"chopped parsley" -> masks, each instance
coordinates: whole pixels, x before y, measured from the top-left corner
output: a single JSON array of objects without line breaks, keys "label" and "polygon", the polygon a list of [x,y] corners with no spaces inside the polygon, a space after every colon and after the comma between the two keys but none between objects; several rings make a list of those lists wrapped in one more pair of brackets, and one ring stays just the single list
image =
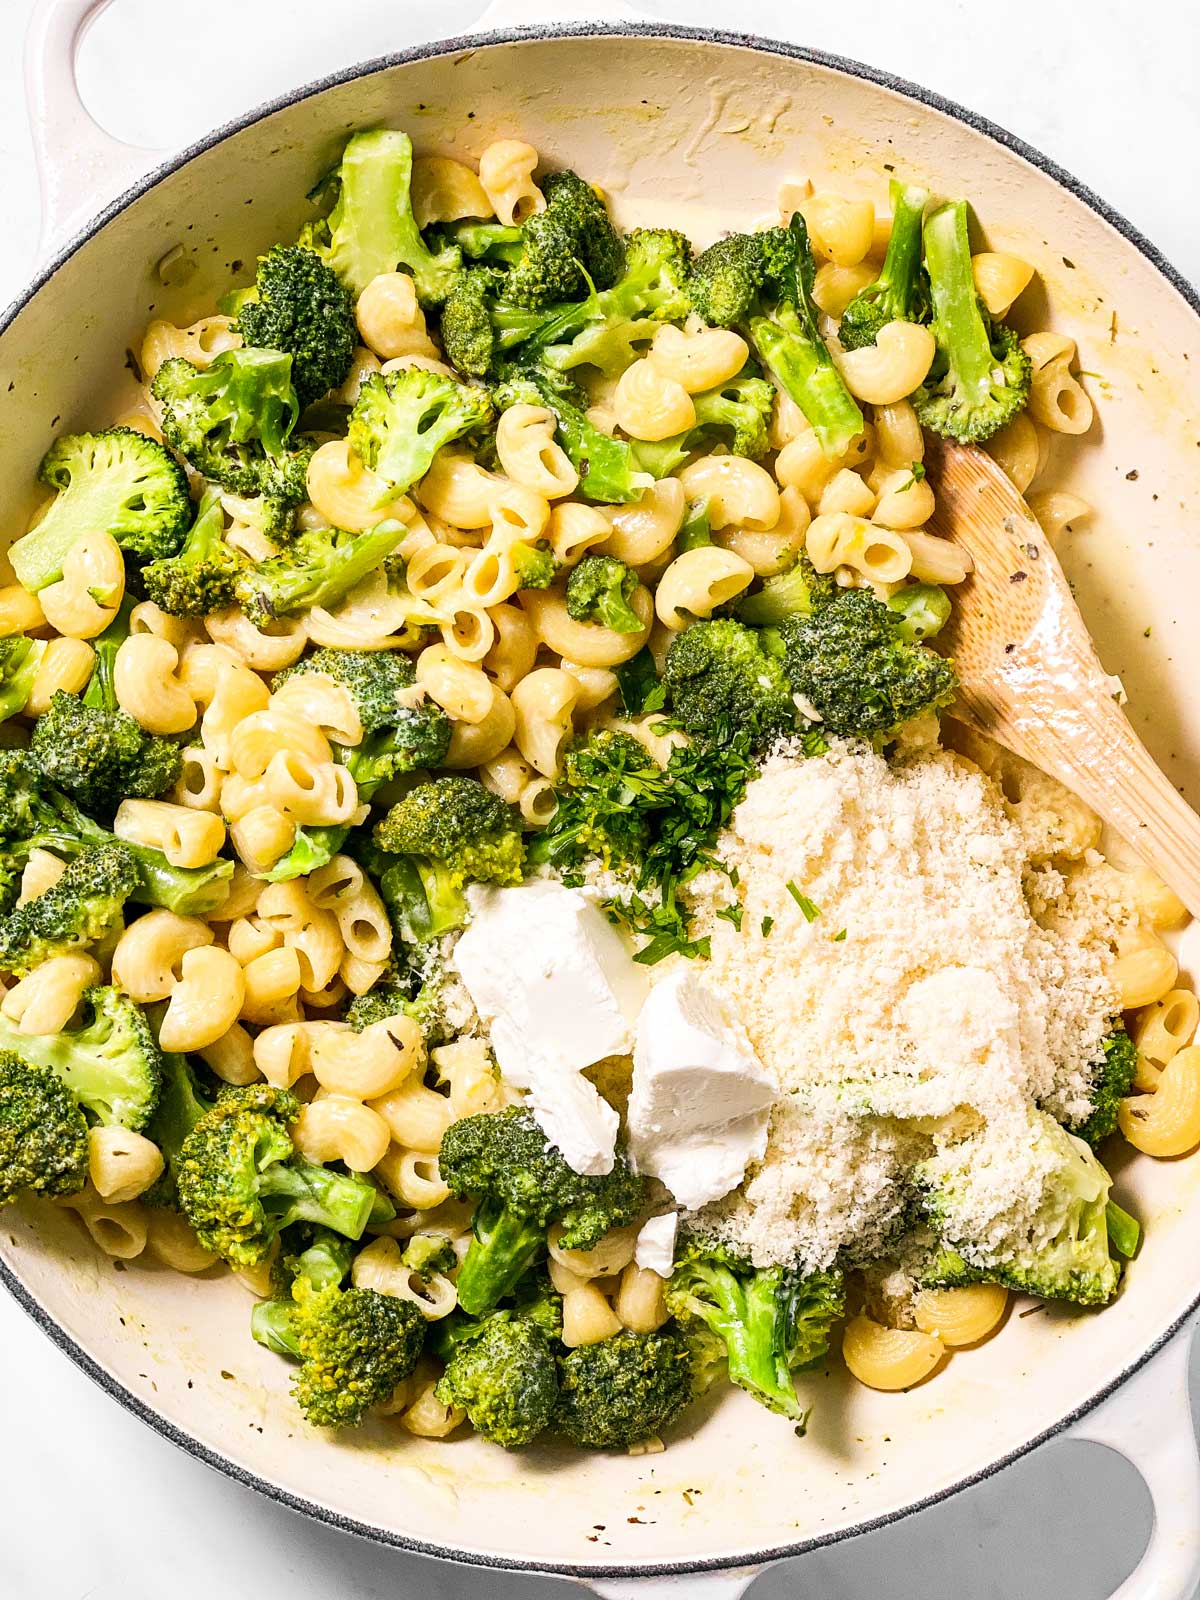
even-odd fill
[{"label": "chopped parsley", "polygon": [[833,936],[835,942],[841,942],[845,940],[847,935],[847,929],[843,928]]},{"label": "chopped parsley", "polygon": [[769,915],[764,915],[761,922],[760,929],[761,936],[764,938],[768,937],[774,925],[774,919]]},{"label": "chopped parsley", "polygon": [[794,882],[789,881],[786,886],[787,890],[800,909],[807,923],[812,924],[820,914],[820,908],[808,897],[801,892]]},{"label": "chopped parsley", "polygon": [[[716,916],[731,923],[737,931],[741,931],[744,909],[739,902],[735,901],[729,905],[716,912]],[[731,882],[733,881],[731,873]]]}]

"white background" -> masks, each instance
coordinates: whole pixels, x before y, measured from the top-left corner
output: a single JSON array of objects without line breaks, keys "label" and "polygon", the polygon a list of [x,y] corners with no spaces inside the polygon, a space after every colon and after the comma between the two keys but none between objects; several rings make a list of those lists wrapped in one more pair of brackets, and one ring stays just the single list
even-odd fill
[{"label": "white background", "polygon": [[[461,1570],[382,1550],[305,1521],[231,1484],[167,1445],[89,1384],[14,1305],[0,1296],[0,1600],[321,1600],[547,1600],[565,1590],[552,1580]],[[1200,278],[1200,206],[1196,205],[1195,154],[1200,144],[1200,11],[1167,1],[1010,0],[1002,11],[967,0],[867,0],[819,7],[741,0],[735,13],[715,0],[645,0],[643,10],[673,21],[735,26],[862,59],[932,87],[1020,134],[1089,184],[1140,227],[1193,282]],[[1017,1600],[1040,1594],[1059,1600],[1101,1600],[1132,1568],[1149,1534],[1149,1496],[1131,1468],[1104,1450],[1056,1445],[937,1510],[763,1576],[753,1600],[809,1595],[825,1600]],[[177,147],[260,100],[348,63],[473,26],[482,8],[477,0],[117,0],[84,43],[79,72],[87,104],[113,133],[140,144]],[[4,172],[5,222],[0,238],[0,304],[17,295],[35,264],[38,211],[20,72],[22,38],[34,0],[0,0],[0,170]]]}]

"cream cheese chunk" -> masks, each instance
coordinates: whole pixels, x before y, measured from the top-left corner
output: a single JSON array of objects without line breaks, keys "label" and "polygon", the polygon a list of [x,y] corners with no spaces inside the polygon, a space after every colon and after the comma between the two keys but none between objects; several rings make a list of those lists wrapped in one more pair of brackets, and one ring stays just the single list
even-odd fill
[{"label": "cream cheese chunk", "polygon": [[619,1117],[582,1074],[583,1069],[607,1057],[631,1052],[636,1020],[648,987],[644,970],[634,963],[623,939],[590,898],[550,880],[537,880],[512,888],[473,886],[468,892],[472,920],[455,946],[452,961],[490,1033],[500,1071],[509,1084],[527,1091],[536,1120],[575,1171],[597,1176],[612,1170]]},{"label": "cream cheese chunk", "polygon": [[671,1212],[649,1219],[640,1230],[635,1241],[635,1263],[640,1269],[652,1271],[664,1278],[669,1278],[672,1272],[678,1224],[678,1213]]},{"label": "cream cheese chunk", "polygon": [[630,1155],[638,1171],[659,1178],[683,1206],[695,1210],[724,1196],[739,1184],[749,1163],[763,1155],[775,1089],[740,1024],[729,1017],[718,995],[690,970],[684,968],[652,988],[638,1022],[633,1083],[628,1115]]}]

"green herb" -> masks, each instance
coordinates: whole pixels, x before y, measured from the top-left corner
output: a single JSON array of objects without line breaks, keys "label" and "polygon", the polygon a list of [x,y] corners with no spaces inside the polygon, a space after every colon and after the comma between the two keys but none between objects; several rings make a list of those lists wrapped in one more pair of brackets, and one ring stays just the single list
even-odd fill
[{"label": "green herb", "polygon": [[680,553],[712,544],[708,499],[704,498],[693,501],[688,504],[685,519],[676,538],[677,547]]},{"label": "green herb", "polygon": [[807,923],[811,924],[820,914],[820,908],[809,898],[801,892],[794,882],[789,881],[786,886],[787,890],[800,909]]},{"label": "green herb", "polygon": [[911,489],[915,484],[924,480],[926,476],[926,469],[922,461],[912,461],[910,465],[910,478],[895,492],[905,492]]},{"label": "green herb", "polygon": [[659,679],[653,655],[645,646],[630,660],[615,666],[614,671],[624,714],[634,716],[663,709],[666,697],[666,685]]},{"label": "green herb", "polygon": [[760,931],[763,938],[768,937],[774,924],[774,919],[769,915],[764,915],[761,922]]},{"label": "green herb", "polygon": [[740,903],[735,901],[717,912],[716,917],[729,921],[740,932],[742,924],[744,909]]},{"label": "green herb", "polygon": [[844,928],[834,935],[834,942],[841,942],[845,940],[847,935],[847,929]]}]

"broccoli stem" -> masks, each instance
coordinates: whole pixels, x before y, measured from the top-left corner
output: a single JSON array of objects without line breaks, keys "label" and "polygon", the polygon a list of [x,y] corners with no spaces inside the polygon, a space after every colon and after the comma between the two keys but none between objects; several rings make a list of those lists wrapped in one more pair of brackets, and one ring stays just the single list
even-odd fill
[{"label": "broccoli stem", "polygon": [[889,303],[895,310],[896,317],[909,320],[914,309],[914,298],[922,266],[922,221],[929,194],[924,188],[893,181],[889,187],[893,210],[892,229],[877,284],[890,292]]},{"label": "broccoli stem", "polygon": [[760,355],[811,424],[826,457],[841,456],[863,428],[862,415],[813,325],[810,329],[791,307],[781,307],[774,317],[757,316],[748,324],[751,340]]},{"label": "broccoli stem", "polygon": [[1108,1237],[1113,1250],[1119,1255],[1131,1260],[1137,1251],[1141,1234],[1141,1229],[1138,1221],[1113,1201],[1109,1199],[1106,1205],[1106,1221]]},{"label": "broccoli stem", "polygon": [[362,1178],[339,1173],[313,1163],[298,1155],[285,1162],[273,1162],[258,1178],[259,1197],[266,1212],[286,1216],[286,1223],[307,1222],[327,1227],[351,1239],[360,1239],[371,1217],[377,1190]]},{"label": "broccoli stem", "polygon": [[251,1318],[251,1331],[253,1339],[274,1353],[296,1359],[300,1359],[300,1349],[294,1326],[293,1307],[286,1301],[266,1300],[255,1304]]},{"label": "broccoli stem", "polygon": [[931,214],[924,226],[925,261],[929,273],[933,315],[933,328],[941,356],[948,364],[956,380],[956,389],[964,396],[968,409],[985,409],[990,405],[993,373],[997,365],[987,327],[981,311],[972,268],[966,201],[959,200],[942,205]]},{"label": "broccoli stem", "polygon": [[507,1207],[485,1200],[477,1208],[473,1224],[474,1236],[457,1279],[458,1301],[463,1310],[472,1315],[482,1315],[492,1311],[501,1299],[513,1292],[518,1282],[534,1263],[545,1241],[545,1230],[539,1223],[522,1217]]},{"label": "broccoli stem", "polygon": [[685,515],[685,519],[677,537],[677,546],[680,553],[712,544],[709,502],[706,497],[689,502]]},{"label": "broccoli stem", "polygon": [[732,1274],[716,1273],[713,1288],[729,1319],[719,1330],[727,1345],[729,1378],[770,1410],[799,1420],[804,1413],[796,1394],[786,1355],[778,1347],[778,1281],[775,1273],[757,1272],[743,1287]]},{"label": "broccoli stem", "polygon": [[933,584],[915,583],[906,586],[889,597],[886,602],[889,609],[898,614],[897,630],[902,637],[915,643],[933,637],[943,628],[951,613],[951,601],[943,588]]}]

